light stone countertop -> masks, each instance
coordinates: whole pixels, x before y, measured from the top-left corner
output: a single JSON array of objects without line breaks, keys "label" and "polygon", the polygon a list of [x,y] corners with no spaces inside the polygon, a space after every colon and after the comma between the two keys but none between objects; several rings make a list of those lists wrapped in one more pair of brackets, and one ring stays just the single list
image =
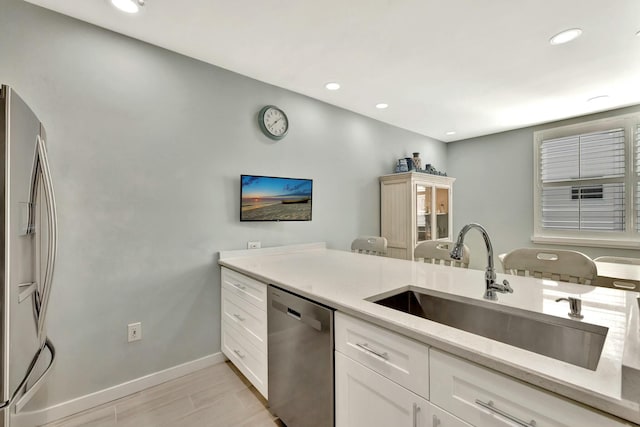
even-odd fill
[{"label": "light stone countertop", "polygon": [[[323,243],[221,252],[219,264],[264,282],[278,286],[341,311],[374,323],[479,364],[633,422],[640,424],[640,329],[638,293],[523,277],[498,274],[499,281],[507,278],[514,290],[514,294],[498,294],[498,304],[551,315],[568,319],[568,303],[555,303],[556,298],[572,296],[581,297],[583,322],[604,326],[609,329],[597,370],[593,371],[415,316],[368,302],[367,298],[409,285],[463,296],[483,301],[485,271],[448,267],[327,249]],[[622,378],[623,364],[625,373],[624,390]]]}]

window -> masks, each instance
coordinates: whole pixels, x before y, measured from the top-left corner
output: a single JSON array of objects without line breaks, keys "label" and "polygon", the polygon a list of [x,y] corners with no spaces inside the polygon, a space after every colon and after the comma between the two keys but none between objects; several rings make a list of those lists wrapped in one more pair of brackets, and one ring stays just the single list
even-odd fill
[{"label": "window", "polygon": [[534,167],[534,242],[613,247],[640,247],[640,140],[640,113],[535,132],[534,137],[535,162]]}]

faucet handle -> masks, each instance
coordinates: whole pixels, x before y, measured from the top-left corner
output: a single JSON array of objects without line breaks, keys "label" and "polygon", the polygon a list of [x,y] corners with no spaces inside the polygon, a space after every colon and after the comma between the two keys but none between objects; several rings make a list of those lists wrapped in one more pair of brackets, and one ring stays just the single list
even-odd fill
[{"label": "faucet handle", "polygon": [[514,292],[512,287],[510,285],[507,279],[503,280],[503,284],[505,292],[509,293],[513,293]]},{"label": "faucet handle", "polygon": [[569,317],[577,319],[582,319],[585,317],[581,313],[581,299],[573,297],[569,297],[567,298],[560,298],[556,299],[556,302],[564,301],[568,301],[570,308],[570,312],[568,313]]}]

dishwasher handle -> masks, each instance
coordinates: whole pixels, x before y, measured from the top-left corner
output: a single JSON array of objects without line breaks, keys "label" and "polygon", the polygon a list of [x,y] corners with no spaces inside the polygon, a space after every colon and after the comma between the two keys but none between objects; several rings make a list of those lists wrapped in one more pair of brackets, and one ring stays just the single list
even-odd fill
[{"label": "dishwasher handle", "polygon": [[301,320],[302,316],[300,313],[293,309],[289,307],[287,307],[287,315],[297,320]]},{"label": "dishwasher handle", "polygon": [[309,314],[304,313],[300,311],[294,309],[279,302],[274,300],[271,304],[271,307],[276,310],[281,312],[289,317],[301,322],[313,328],[320,332],[323,332],[322,322],[318,319]]}]

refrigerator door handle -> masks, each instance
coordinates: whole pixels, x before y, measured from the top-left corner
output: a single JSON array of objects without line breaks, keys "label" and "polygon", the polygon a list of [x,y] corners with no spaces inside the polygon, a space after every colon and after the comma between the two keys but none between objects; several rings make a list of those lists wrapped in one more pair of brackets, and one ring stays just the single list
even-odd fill
[{"label": "refrigerator door handle", "polygon": [[[38,309],[38,335],[42,348],[46,341],[45,322],[55,264],[57,247],[57,212],[47,153],[44,141],[39,134],[37,137],[37,146],[38,166],[42,179],[46,207],[48,211],[47,216],[47,226],[48,233],[46,263],[44,278],[42,287],[40,291],[40,303]],[[35,174],[34,179],[33,187],[37,185],[37,174]],[[31,194],[38,194],[35,191]]]},{"label": "refrigerator door handle", "polygon": [[[23,392],[22,396],[17,400],[14,407],[16,413],[20,412],[42,386],[46,377],[48,376],[54,363],[56,354],[55,352],[55,348],[49,339],[46,339],[44,345],[34,360],[27,374],[17,389],[16,394]],[[45,347],[48,348],[51,356],[48,366],[36,381],[28,389],[27,387],[30,380],[36,370],[37,362],[42,354]]]}]

